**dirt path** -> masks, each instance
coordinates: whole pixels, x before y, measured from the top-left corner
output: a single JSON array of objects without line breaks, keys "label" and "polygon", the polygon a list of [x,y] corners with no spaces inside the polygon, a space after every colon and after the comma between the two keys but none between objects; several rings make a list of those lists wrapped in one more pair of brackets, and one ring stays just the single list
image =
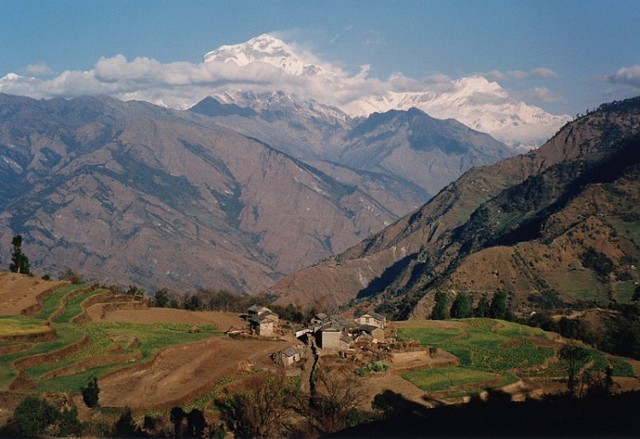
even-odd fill
[{"label": "dirt path", "polygon": [[14,273],[5,273],[0,273],[0,315],[4,316],[13,315],[19,315],[21,311],[29,307],[38,303],[37,296],[49,290],[52,291],[67,284],[65,281],[46,281],[41,279]]},{"label": "dirt path", "polygon": [[238,363],[243,360],[248,360],[258,367],[268,367],[272,365],[269,355],[287,346],[288,342],[255,340],[235,340],[224,337],[216,337],[196,343],[172,347],[162,350],[154,360],[145,365],[123,370],[106,377],[100,382],[101,392],[101,404],[108,406],[128,406],[135,410],[149,410],[169,408],[174,405],[182,405],[187,399],[191,400],[208,393],[213,385],[224,378],[238,373]]}]

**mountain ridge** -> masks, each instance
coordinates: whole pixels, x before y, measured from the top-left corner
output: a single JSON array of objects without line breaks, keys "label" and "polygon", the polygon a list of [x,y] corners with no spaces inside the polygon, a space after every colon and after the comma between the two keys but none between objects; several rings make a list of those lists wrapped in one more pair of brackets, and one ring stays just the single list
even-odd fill
[{"label": "mountain ridge", "polygon": [[[446,187],[425,205],[373,236],[330,260],[288,276],[276,283],[271,291],[283,301],[303,302],[310,285],[314,283],[316,300],[319,290],[331,290],[326,301],[335,307],[358,297],[378,303],[379,309],[397,316],[425,317],[433,303],[433,290],[442,287],[453,295],[460,291],[473,292],[473,279],[493,287],[482,291],[488,294],[498,288],[515,288],[513,282],[523,289],[520,294],[516,291],[517,305],[522,305],[528,294],[535,294],[545,288],[564,293],[563,286],[540,267],[534,274],[543,282],[530,280],[520,285],[509,263],[509,269],[492,275],[491,262],[499,248],[509,249],[510,241],[487,246],[484,265],[466,269],[466,275],[455,276],[456,265],[464,264],[465,258],[460,256],[461,252],[471,258],[478,253],[478,242],[489,242],[493,228],[488,221],[519,225],[533,214],[526,212],[526,199],[544,187],[543,195],[553,202],[564,193],[545,193],[555,187],[551,182],[539,187],[540,176],[547,172],[552,183],[554,172],[568,184],[580,188],[578,177],[584,175],[585,163],[594,166],[620,148],[625,151],[626,142],[631,142],[631,155],[638,141],[640,97],[613,105],[604,105],[597,111],[566,125],[540,149],[490,165],[470,170]],[[485,214],[482,208],[499,202],[500,196],[520,197],[523,211],[517,219],[504,213],[504,203]],[[640,257],[640,250],[627,239],[621,244],[629,259]],[[633,165],[632,157],[618,158],[611,156],[618,167]],[[542,209],[537,216],[550,224],[559,217],[557,211],[546,220]],[[621,268],[622,279],[635,278],[635,273]],[[512,230],[507,228],[497,236],[505,239]],[[628,280],[619,284],[611,283],[627,290],[630,284]],[[631,191],[630,198],[639,202],[637,192]],[[597,210],[582,208],[597,218]],[[576,188],[572,197],[579,199],[581,192]],[[474,239],[456,240],[456,236],[467,236]],[[608,254],[617,261],[621,258],[620,254]],[[570,171],[572,166],[577,166],[573,176]],[[582,257],[574,251],[574,259]],[[581,272],[587,277],[591,270]],[[526,263],[538,264],[525,258]],[[617,234],[624,234],[617,226]]]},{"label": "mountain ridge", "polygon": [[[0,177],[5,183],[0,191],[0,241],[9,243],[13,234],[22,233],[34,267],[53,274],[68,267],[101,282],[127,282],[154,289],[162,287],[194,289],[209,286],[252,292],[262,291],[280,276],[338,253],[392,222],[430,197],[424,188],[395,174],[314,158],[314,148],[322,143],[323,135],[336,136],[340,126],[334,119],[313,118],[313,111],[298,113],[297,103],[286,96],[259,112],[208,100],[201,112],[172,110],[137,101],[123,102],[106,96],[41,100],[0,94]],[[277,130],[278,126],[294,122],[295,130]],[[9,258],[7,247],[1,245],[2,259]],[[231,121],[245,127],[244,131],[234,130]],[[484,140],[508,150],[487,136]],[[184,260],[184,266],[177,268],[175,259]]]}]

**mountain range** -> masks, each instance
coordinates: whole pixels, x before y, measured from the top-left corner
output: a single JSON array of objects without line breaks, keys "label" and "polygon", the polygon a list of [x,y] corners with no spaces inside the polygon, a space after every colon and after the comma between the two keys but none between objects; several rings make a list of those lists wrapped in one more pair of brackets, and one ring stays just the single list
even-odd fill
[{"label": "mountain range", "polygon": [[[378,90],[362,93],[357,96],[350,96],[346,91],[334,99],[329,92],[339,83],[344,89],[362,87],[357,75],[353,77],[338,67],[321,61],[311,54],[298,51],[281,40],[270,35],[264,34],[243,43],[223,46],[206,54],[203,59],[205,63],[233,64],[242,68],[254,67],[266,77],[279,72],[290,78],[292,83],[309,88],[317,100],[325,99],[324,103],[337,107],[353,117],[366,116],[376,112],[382,113],[392,110],[406,110],[417,108],[438,119],[454,119],[475,130],[487,133],[498,140],[516,148],[528,149],[539,146],[554,134],[560,126],[572,119],[567,115],[553,115],[535,106],[527,104],[511,95],[498,84],[478,75],[466,77],[453,81],[448,80],[428,89],[418,87],[399,89],[378,86]],[[225,103],[243,104],[244,100],[242,93],[237,94],[232,91],[215,95]],[[259,70],[259,66],[268,67],[265,71]],[[366,72],[361,72],[359,76],[363,77]]]},{"label": "mountain range", "polygon": [[490,165],[473,168],[443,189],[425,205],[341,254],[280,280],[270,291],[283,303],[322,303],[328,306],[338,306],[349,302],[354,306],[372,307],[397,318],[428,317],[434,304],[435,291],[445,291],[451,299],[460,293],[470,293],[475,301],[498,290],[510,291],[513,308],[524,312],[545,297],[568,302],[605,303],[630,300],[640,280],[637,268],[640,254],[640,98],[603,105],[597,110],[566,125],[540,149]]},{"label": "mountain range", "polygon": [[68,267],[95,281],[119,284],[135,284],[151,289],[166,287],[183,290],[207,287],[249,292],[262,291],[280,277],[343,251],[421,205],[436,191],[470,167],[497,161],[513,152],[486,134],[478,133],[457,122],[435,120],[419,110],[390,112],[365,118],[351,118],[339,110],[274,91],[269,98],[244,95],[251,106],[228,104],[208,97],[187,111],[171,110],[140,101],[124,102],[105,96],[41,100],[0,94],[0,223],[1,261],[9,261],[11,235],[21,233],[34,271],[54,274]]}]

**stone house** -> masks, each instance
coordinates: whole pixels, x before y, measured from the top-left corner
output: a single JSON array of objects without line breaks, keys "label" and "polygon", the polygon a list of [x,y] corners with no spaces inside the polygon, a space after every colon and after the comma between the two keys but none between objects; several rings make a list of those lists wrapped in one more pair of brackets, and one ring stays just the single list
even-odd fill
[{"label": "stone house", "polygon": [[321,349],[332,349],[337,350],[341,348],[342,329],[332,325],[327,326],[322,328],[319,332],[319,337],[318,344]]},{"label": "stone house", "polygon": [[260,336],[273,336],[275,324],[273,320],[267,317],[255,316],[249,317],[250,330]]},{"label": "stone house", "polygon": [[364,314],[354,320],[360,325],[366,325],[375,326],[379,328],[384,329],[387,324],[386,317],[380,314],[373,312]]},{"label": "stone house", "polygon": [[283,350],[274,354],[274,361],[279,365],[283,367],[288,367],[293,365],[301,361],[305,356],[305,352],[303,347],[299,346],[291,346]]},{"label": "stone house", "polygon": [[254,305],[249,307],[247,311],[249,321],[252,317],[256,317],[265,318],[271,320],[276,326],[279,322],[279,316],[268,308],[262,306]]},{"label": "stone house", "polygon": [[363,325],[358,328],[360,333],[371,337],[371,341],[375,343],[381,342],[385,342],[385,336],[384,331],[382,328],[371,325]]}]

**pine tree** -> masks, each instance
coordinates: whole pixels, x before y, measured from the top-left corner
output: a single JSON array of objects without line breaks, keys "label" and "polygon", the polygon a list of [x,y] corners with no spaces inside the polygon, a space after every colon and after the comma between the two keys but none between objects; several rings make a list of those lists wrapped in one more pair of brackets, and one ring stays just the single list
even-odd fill
[{"label": "pine tree", "polygon": [[464,293],[459,293],[456,297],[452,305],[450,312],[452,318],[456,318],[458,319],[471,317],[473,312],[470,299],[468,295]]},{"label": "pine tree", "polygon": [[505,319],[507,315],[507,294],[502,290],[498,290],[494,295],[491,301],[489,312],[489,317],[497,319]]},{"label": "pine tree", "polygon": [[484,293],[479,300],[478,304],[474,310],[474,316],[477,317],[487,317],[489,314],[489,307],[490,305],[487,297]]},{"label": "pine tree", "polygon": [[15,235],[12,240],[13,249],[12,254],[12,261],[9,268],[11,272],[20,273],[28,275],[31,275],[30,268],[30,264],[29,260],[27,256],[23,254],[22,249],[22,245],[23,239],[21,235]]},{"label": "pine tree", "polygon": [[437,291],[435,295],[435,305],[432,314],[432,319],[437,320],[443,320],[449,318],[449,314],[448,297],[444,291]]}]

